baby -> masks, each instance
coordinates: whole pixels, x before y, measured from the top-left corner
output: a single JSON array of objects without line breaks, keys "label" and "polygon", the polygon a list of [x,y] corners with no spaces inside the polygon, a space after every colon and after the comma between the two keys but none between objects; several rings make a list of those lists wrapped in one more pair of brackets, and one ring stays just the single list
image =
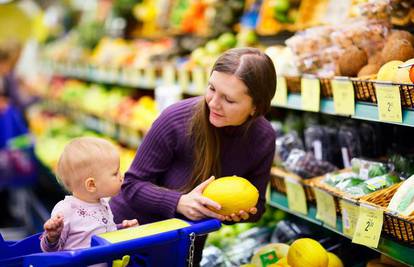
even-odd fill
[{"label": "baby", "polygon": [[116,148],[109,142],[103,139],[90,137],[81,137],[73,140],[66,146],[59,160],[57,168],[57,176],[66,188],[72,195],[64,197],[65,199],[56,204],[52,212],[52,216],[44,225],[44,232],[41,238],[41,247],[43,251],[47,252],[85,248],[90,246],[91,236],[107,232],[114,231],[118,229],[138,225],[138,220],[124,220],[121,225],[116,225],[113,220],[113,216],[108,203],[108,198],[117,195],[124,180],[119,169],[120,162],[119,155]]}]

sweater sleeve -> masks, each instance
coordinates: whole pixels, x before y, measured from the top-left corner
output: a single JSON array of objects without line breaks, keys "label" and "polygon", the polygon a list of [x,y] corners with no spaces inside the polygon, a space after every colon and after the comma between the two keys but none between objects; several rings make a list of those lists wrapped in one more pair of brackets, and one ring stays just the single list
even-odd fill
[{"label": "sweater sleeve", "polygon": [[153,124],[139,148],[130,168],[126,174],[121,190],[126,203],[130,203],[130,207],[135,210],[160,215],[163,217],[170,218],[174,217],[176,209],[181,193],[163,187],[157,186],[157,182],[163,179],[163,175],[168,169],[173,161],[175,148],[177,144],[177,138],[174,129],[174,115],[171,109],[166,109]]}]

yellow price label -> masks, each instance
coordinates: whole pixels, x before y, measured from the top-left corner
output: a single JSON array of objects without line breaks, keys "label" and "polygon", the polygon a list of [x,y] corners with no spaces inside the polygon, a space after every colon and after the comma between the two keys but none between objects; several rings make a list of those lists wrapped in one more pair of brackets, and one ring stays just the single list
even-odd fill
[{"label": "yellow price label", "polygon": [[287,104],[287,88],[286,79],[283,77],[277,77],[276,91],[275,94],[274,98],[272,100],[272,105],[281,106],[286,106]]},{"label": "yellow price label", "polygon": [[335,113],[345,115],[355,115],[355,108],[354,91],[353,86],[351,81],[347,80],[332,80],[331,82],[333,93],[334,107]]},{"label": "yellow price label", "polygon": [[153,66],[149,66],[145,68],[145,78],[147,86],[155,86],[156,78],[156,74],[155,67]]},{"label": "yellow price label", "polygon": [[359,208],[355,203],[344,200],[340,200],[340,204],[341,208],[342,218],[343,234],[347,236],[352,238],[354,234],[358,218],[359,212]]},{"label": "yellow price label", "polygon": [[331,227],[336,228],[336,211],[335,204],[333,196],[324,191],[320,190],[321,189],[314,188],[317,206],[317,211],[316,218],[320,220],[326,224]]},{"label": "yellow price label", "polygon": [[307,207],[306,198],[303,186],[296,180],[295,179],[286,177],[285,180],[288,202],[289,209],[306,215],[307,213]]},{"label": "yellow price label", "polygon": [[301,81],[301,93],[302,109],[306,111],[319,112],[320,108],[320,83],[318,79],[308,78],[302,78]]},{"label": "yellow price label", "polygon": [[402,116],[401,101],[400,94],[398,86],[381,84],[375,84],[377,100],[378,100],[378,112],[380,121],[389,122],[393,122],[402,123]]},{"label": "yellow price label", "polygon": [[163,84],[166,85],[170,86],[175,84],[175,68],[171,65],[167,65],[163,67]]},{"label": "yellow price label", "polygon": [[178,80],[179,86],[180,86],[182,90],[187,90],[189,86],[189,75],[188,71],[184,68],[180,68],[178,72]]},{"label": "yellow price label", "polygon": [[194,90],[195,88],[194,94],[201,95],[204,93],[206,84],[205,82],[204,73],[203,69],[199,67],[195,67],[192,71],[192,77],[193,83],[195,87]]},{"label": "yellow price label", "polygon": [[380,209],[368,206],[361,204],[359,208],[359,215],[355,231],[353,237],[352,242],[374,248],[377,248],[381,234],[382,227],[383,223],[383,211]]}]

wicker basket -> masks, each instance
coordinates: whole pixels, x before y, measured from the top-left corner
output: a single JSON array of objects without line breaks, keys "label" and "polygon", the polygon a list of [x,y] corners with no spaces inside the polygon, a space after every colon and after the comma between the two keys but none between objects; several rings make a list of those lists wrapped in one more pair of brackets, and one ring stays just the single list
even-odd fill
[{"label": "wicker basket", "polygon": [[[289,173],[279,168],[275,167],[273,167],[271,171],[271,176],[270,180],[272,188],[276,191],[285,195],[286,195],[286,190],[285,177],[291,177],[299,181],[306,181],[301,178],[295,174],[291,173]],[[312,189],[309,185],[304,182],[302,182],[304,189],[307,202],[313,202],[315,201],[315,197],[314,193]]]},{"label": "wicker basket", "polygon": [[329,78],[319,78],[320,82],[321,94],[322,97],[327,98],[332,98],[333,96],[333,92],[331,84],[331,79]]},{"label": "wicker basket", "polygon": [[387,208],[391,200],[395,193],[402,183],[399,183],[388,188],[378,191],[366,196],[362,197],[360,200],[361,203],[366,203],[373,206],[380,208],[384,210],[384,215],[383,232],[389,236],[397,240],[414,245],[414,216],[408,217],[403,217],[387,210]]},{"label": "wicker basket", "polygon": [[[377,99],[375,90],[375,86],[376,80],[365,80],[357,78],[351,78],[354,87],[355,95],[355,99],[358,101],[363,101],[368,102],[377,103]],[[390,84],[398,86],[400,91],[401,103],[402,107],[409,108],[414,108],[414,84],[390,83]]]},{"label": "wicker basket", "polygon": [[299,76],[285,76],[287,88],[289,93],[301,93],[301,77]]},{"label": "wicker basket", "polygon": [[[325,175],[313,178],[308,181],[307,182],[308,185],[314,188],[317,188],[324,191],[333,196],[337,213],[339,215],[341,214],[340,199],[344,198],[344,193],[338,189],[327,184],[323,182]],[[340,171],[342,172],[350,171],[347,169],[344,169]],[[351,199],[356,199],[351,197],[350,197],[346,196]]]},{"label": "wicker basket", "polygon": [[360,101],[376,103],[377,101],[375,90],[374,81],[370,80],[364,80],[356,78],[351,78],[352,83],[354,88],[355,96],[356,101]]}]

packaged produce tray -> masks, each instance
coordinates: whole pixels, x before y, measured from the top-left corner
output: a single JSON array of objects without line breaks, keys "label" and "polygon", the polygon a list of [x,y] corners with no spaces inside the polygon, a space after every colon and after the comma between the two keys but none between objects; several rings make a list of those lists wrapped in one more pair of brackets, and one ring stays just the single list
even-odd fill
[{"label": "packaged produce tray", "polygon": [[312,189],[306,182],[307,181],[303,179],[297,175],[296,174],[287,172],[279,168],[275,167],[273,167],[271,171],[271,176],[270,180],[272,188],[278,192],[283,194],[285,195],[287,194],[285,180],[286,177],[290,177],[296,180],[300,181],[303,186],[304,189],[307,202],[313,202],[315,201],[315,197],[314,193]]},{"label": "packaged produce tray", "polygon": [[399,241],[410,244],[410,245],[414,245],[414,216],[407,217],[398,215],[394,212],[387,210],[387,208],[392,198],[402,183],[398,183],[390,187],[370,194],[361,198],[360,201],[361,203],[365,203],[370,205],[384,210],[383,232],[387,235]]}]

